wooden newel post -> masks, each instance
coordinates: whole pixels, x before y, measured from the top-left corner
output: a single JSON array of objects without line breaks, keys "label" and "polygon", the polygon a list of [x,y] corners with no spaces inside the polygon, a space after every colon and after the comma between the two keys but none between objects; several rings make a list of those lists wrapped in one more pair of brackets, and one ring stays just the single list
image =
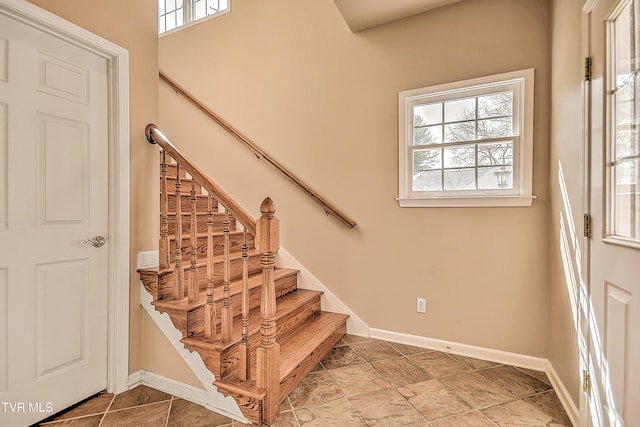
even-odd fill
[{"label": "wooden newel post", "polygon": [[260,208],[262,216],[256,222],[256,243],[261,255],[261,263],[263,270],[263,281],[261,295],[261,343],[257,351],[257,386],[266,391],[266,396],[263,402],[263,419],[266,424],[272,424],[278,415],[280,402],[279,355],[280,351],[279,345],[276,341],[276,298],[274,276],[275,256],[279,248],[279,221],[275,216],[275,206],[271,198],[266,198],[262,203]]}]

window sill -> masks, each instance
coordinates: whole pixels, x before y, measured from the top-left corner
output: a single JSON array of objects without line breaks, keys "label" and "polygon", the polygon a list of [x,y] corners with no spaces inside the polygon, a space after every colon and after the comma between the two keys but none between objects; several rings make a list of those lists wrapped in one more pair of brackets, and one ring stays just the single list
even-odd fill
[{"label": "window sill", "polygon": [[445,197],[423,198],[398,198],[399,206],[403,208],[406,207],[530,207],[536,196],[493,196],[491,197]]}]

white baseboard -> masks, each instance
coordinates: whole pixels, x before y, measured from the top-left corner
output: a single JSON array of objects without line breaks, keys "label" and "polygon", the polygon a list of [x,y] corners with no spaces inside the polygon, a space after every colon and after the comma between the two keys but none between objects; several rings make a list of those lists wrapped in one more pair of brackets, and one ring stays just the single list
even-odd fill
[{"label": "white baseboard", "polygon": [[370,331],[370,338],[381,339],[397,343],[410,345],[479,359],[531,369],[541,371],[545,371],[548,365],[547,359],[476,346],[449,341],[412,335],[396,332],[371,328]]},{"label": "white baseboard", "polygon": [[188,401],[205,407],[215,412],[241,422],[246,422],[245,418],[239,420],[236,414],[225,411],[224,408],[218,408],[210,405],[210,400],[209,391],[197,388],[191,385],[180,382],[143,370],[134,373],[129,376],[129,390],[139,385],[144,385]]},{"label": "white baseboard", "polygon": [[567,389],[561,380],[551,362],[547,360],[547,366],[545,371],[550,381],[570,420],[574,426],[579,426],[580,412],[578,407],[571,397]]}]

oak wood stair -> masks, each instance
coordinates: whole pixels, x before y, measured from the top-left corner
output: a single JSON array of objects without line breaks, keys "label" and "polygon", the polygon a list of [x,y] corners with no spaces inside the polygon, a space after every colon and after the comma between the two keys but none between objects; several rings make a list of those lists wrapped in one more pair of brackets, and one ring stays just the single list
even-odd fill
[{"label": "oak wood stair", "polygon": [[255,221],[200,170],[180,154],[153,124],[146,129],[147,139],[161,146],[160,263],[159,268],[139,270],[142,283],[152,296],[155,309],[169,315],[174,325],[182,334],[182,342],[186,348],[199,354],[206,366],[215,376],[214,384],[220,392],[233,397],[248,420],[256,425],[273,423],[278,415],[279,405],[346,332],[346,315],[321,311],[321,292],[297,288],[297,270],[275,267],[274,261],[278,246],[278,223],[273,202],[268,197],[261,205],[262,216]]}]

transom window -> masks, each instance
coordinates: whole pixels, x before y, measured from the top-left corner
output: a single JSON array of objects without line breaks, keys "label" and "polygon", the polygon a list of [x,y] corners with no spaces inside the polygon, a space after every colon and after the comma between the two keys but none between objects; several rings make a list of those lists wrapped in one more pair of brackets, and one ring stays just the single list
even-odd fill
[{"label": "transom window", "polygon": [[431,206],[457,206],[530,205],[532,200],[531,187],[533,69],[443,85],[399,92],[400,123],[399,148],[399,202],[402,207]]},{"label": "transom window", "polygon": [[161,34],[189,24],[202,19],[227,12],[229,9],[229,0],[158,0],[158,14],[159,18],[158,25],[158,32]]}]

